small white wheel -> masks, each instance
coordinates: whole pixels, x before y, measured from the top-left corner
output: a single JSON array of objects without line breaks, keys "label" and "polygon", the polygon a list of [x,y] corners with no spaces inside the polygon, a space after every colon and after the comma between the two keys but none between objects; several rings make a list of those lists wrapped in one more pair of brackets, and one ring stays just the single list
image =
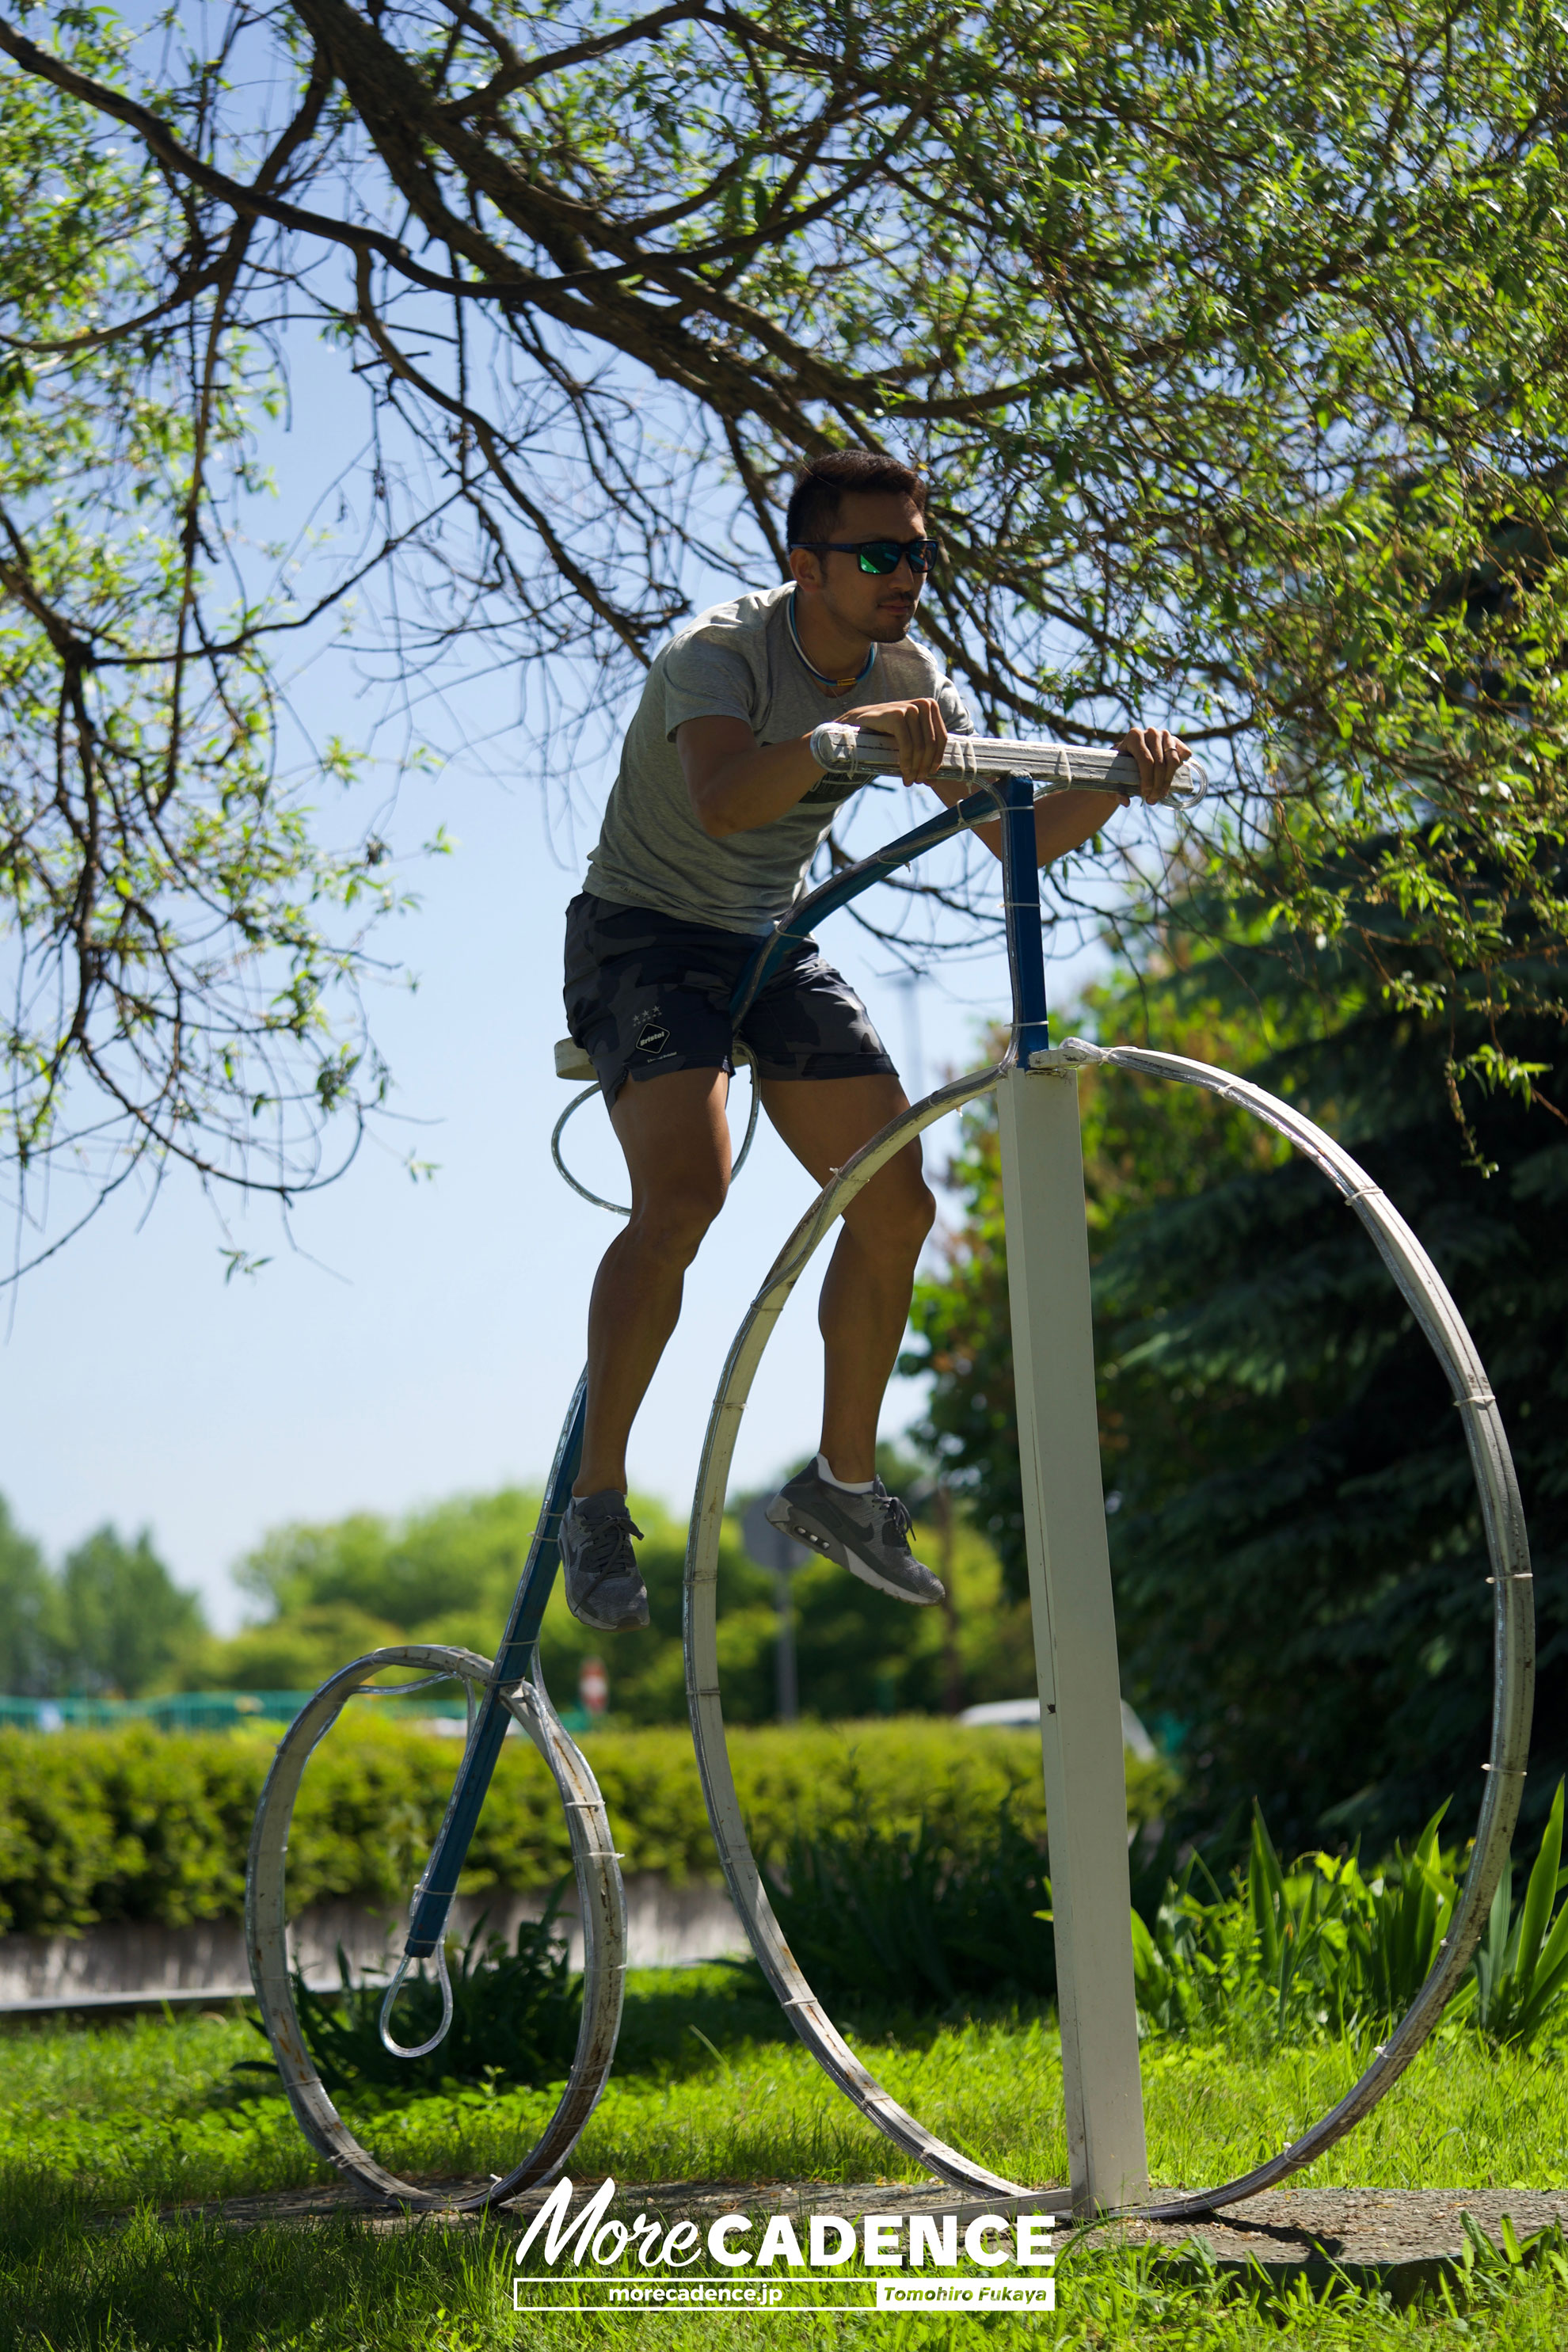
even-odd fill
[{"label": "small white wheel", "polygon": [[493,1675],[490,1663],[464,1649],[410,1643],[379,1650],[347,1665],[322,1685],[280,1741],[258,1808],[247,1867],[246,1927],[252,1979],[287,2095],[307,2139],[324,2156],[379,2196],[418,2206],[475,2210],[500,2203],[562,2169],[592,2114],[612,2066],[622,2009],[627,1945],[624,1888],[604,1802],[591,1769],[558,1720],[536,1665],[533,1681],[504,1692],[504,1702],[550,1768],[566,1812],[584,1938],[584,2009],[572,2070],[558,2105],[536,2145],[509,2174],[479,2191],[455,2200],[406,2183],[386,2170],[354,2137],[324,2089],[300,2031],[287,1960],[285,1860],[293,1810],[308,1758],[353,1696],[389,1668],[462,1680],[471,1692]]}]

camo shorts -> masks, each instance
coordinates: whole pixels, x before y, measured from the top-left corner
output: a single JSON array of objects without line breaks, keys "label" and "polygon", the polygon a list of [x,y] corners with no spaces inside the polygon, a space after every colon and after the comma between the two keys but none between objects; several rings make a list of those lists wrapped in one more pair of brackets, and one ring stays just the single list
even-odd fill
[{"label": "camo shorts", "polygon": [[613,903],[584,893],[568,908],[563,994],[570,1034],[593,1060],[606,1103],[613,1103],[627,1076],[638,1081],[691,1067],[734,1071],[734,1036],[746,1045],[763,1079],[826,1079],[893,1073],[895,1068],[857,994],[808,939],[791,945],[733,1033],[728,1006],[759,942],[753,936],[690,923],[658,910]]}]

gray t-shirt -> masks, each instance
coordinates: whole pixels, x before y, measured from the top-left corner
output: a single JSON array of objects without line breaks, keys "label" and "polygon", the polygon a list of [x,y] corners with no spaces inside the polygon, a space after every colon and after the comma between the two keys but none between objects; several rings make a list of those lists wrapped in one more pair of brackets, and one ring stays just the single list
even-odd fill
[{"label": "gray t-shirt", "polygon": [[704,613],[656,656],[626,739],[618,775],[606,806],[600,838],[590,855],[585,888],[604,900],[659,909],[686,920],[746,934],[766,933],[802,895],[813,857],[838,807],[857,786],[823,776],[794,808],[762,826],[713,840],[704,833],[695,815],[673,737],[686,719],[724,715],[742,719],[762,747],[802,737],[825,721],[880,702],[923,697],[938,698],[950,732],[973,732],[970,713],[930,650],[911,639],[879,646],[870,671],[846,697],[825,693],[792,640],[788,584],[735,599]]}]

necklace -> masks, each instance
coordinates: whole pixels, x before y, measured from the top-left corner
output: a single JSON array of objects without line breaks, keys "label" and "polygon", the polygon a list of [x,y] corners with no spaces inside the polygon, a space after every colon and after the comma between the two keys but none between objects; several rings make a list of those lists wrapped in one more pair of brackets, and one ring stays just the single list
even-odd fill
[{"label": "necklace", "polygon": [[804,652],[795,618],[795,595],[792,592],[788,608],[789,627],[795,648],[801,660],[825,691],[835,697],[842,696],[862,682],[870,672],[876,659],[877,648],[874,641],[868,647],[865,660],[858,673],[847,677],[835,677],[818,669]]}]

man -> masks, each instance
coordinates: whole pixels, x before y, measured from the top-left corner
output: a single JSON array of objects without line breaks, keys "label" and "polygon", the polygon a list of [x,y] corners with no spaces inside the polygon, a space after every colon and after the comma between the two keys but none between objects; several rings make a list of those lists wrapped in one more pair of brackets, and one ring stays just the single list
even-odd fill
[{"label": "man", "polygon": [[[560,1537],[569,1608],[584,1623],[608,1632],[648,1622],[626,1497],[626,1450],[632,1422],[679,1313],[684,1273],[724,1200],[731,1169],[725,1105],[733,1063],[728,1003],[757,945],[803,893],[812,859],[849,786],[824,775],[809,747],[823,720],[849,716],[894,740],[908,785],[939,768],[949,732],[973,732],[968,709],[929,651],[908,635],[935,551],[925,531],[926,486],[912,470],[876,452],[850,449],[815,461],[797,484],[785,517],[792,582],[716,607],[679,635],[651,665],[582,893],[568,910],[564,995],[572,1036],[592,1056],[631,1176],[631,1218],[601,1263],[590,1308],[586,1426],[582,1465]],[[850,1205],[820,1294],[826,1391],[818,1455],[769,1506],[769,1518],[883,1592],[918,1605],[942,1599],[942,1583],[910,1553],[908,1510],[877,1480],[874,1457],[879,1407],[906,1324],[916,1263],[935,1213],[915,1140],[882,1170]],[[894,1068],[858,998],[807,940],[775,969],[741,1024],[766,1113],[818,1185],[908,1104]],[[1105,821],[1105,795],[1070,792],[1042,802],[1035,819],[1041,864],[1079,845]],[[1163,730],[1128,734],[1145,800],[1163,799],[1187,749]],[[999,825],[975,828],[999,857]],[[950,804],[963,788],[935,787]]]}]

